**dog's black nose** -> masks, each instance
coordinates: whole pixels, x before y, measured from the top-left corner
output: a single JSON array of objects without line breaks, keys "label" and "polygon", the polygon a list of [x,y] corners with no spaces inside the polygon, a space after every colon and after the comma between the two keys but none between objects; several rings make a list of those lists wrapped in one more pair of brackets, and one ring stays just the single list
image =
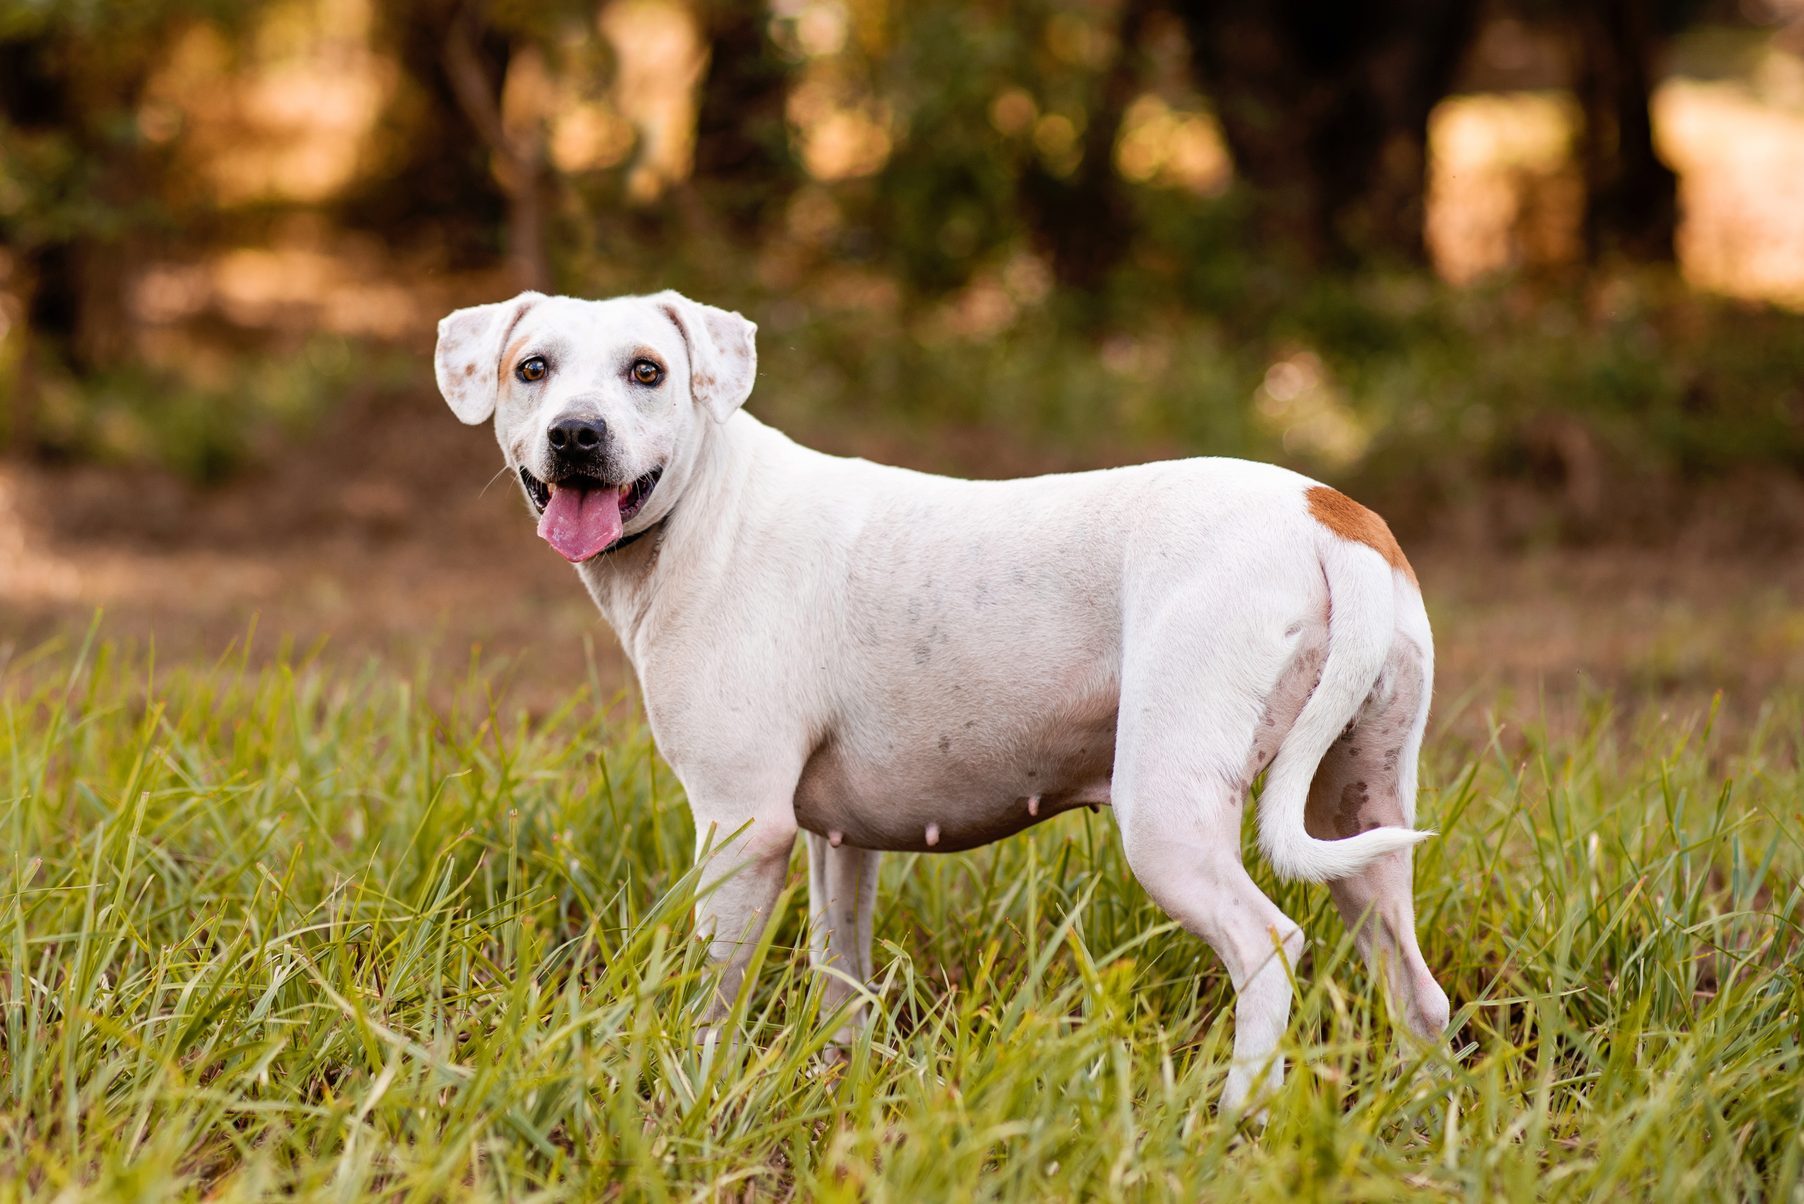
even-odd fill
[{"label": "dog's black nose", "polygon": [[554,452],[567,455],[580,455],[599,451],[606,439],[606,425],[599,418],[563,417],[552,423],[548,431],[548,441]]}]

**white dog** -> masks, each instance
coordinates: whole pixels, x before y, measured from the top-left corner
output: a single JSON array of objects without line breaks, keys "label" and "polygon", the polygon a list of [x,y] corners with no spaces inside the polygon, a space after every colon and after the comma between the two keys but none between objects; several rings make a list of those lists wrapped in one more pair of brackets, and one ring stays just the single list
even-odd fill
[{"label": "white dog", "polygon": [[490,420],[550,544],[573,564],[636,668],[656,742],[686,788],[701,851],[739,832],[709,863],[697,917],[730,998],[781,885],[798,829],[808,836],[814,957],[863,982],[871,975],[871,920],[880,850],[969,850],[1086,803],[1113,807],[1132,871],[1161,907],[1222,957],[1237,993],[1235,1053],[1222,1104],[1238,1111],[1276,1085],[1302,931],[1257,888],[1241,863],[1242,803],[1263,770],[1258,843],[1279,874],[1325,882],[1411,1032],[1434,1039],[1448,1023],[1448,1002],[1418,951],[1410,890],[1417,761],[1433,681],[1431,632],[1415,578],[1383,520],[1339,493],[1279,467],[1226,459],[1200,459],[1012,481],[963,481],[815,453],[741,411],[757,373],[753,323],[669,292],[597,302],[535,294],[455,311],[439,324],[436,380],[457,417],[470,425]]}]

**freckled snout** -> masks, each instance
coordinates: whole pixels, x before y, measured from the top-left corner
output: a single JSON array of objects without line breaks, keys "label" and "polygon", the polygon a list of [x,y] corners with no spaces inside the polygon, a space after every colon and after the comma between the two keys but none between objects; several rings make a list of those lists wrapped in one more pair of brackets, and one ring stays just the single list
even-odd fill
[{"label": "freckled snout", "polygon": [[555,419],[548,427],[546,436],[555,475],[600,475],[607,450],[608,434],[606,423],[597,417],[566,414]]}]

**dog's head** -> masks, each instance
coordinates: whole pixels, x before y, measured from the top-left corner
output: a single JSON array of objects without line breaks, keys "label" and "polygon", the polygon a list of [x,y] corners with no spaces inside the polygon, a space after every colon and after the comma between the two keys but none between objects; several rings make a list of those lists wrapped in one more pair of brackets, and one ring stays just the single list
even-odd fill
[{"label": "dog's head", "polygon": [[539,517],[539,534],[572,563],[587,560],[663,519],[690,474],[709,422],[724,422],[750,396],[756,372],[755,325],[742,316],[670,292],[592,301],[527,292],[511,300],[456,310],[440,322],[435,364],[438,386],[459,420],[474,425],[493,418],[498,442]]}]

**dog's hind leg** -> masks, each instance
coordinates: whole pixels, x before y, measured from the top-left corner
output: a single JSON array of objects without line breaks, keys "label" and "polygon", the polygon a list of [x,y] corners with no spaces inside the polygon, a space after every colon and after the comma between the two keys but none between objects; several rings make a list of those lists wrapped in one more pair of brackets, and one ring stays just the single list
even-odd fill
[{"label": "dog's hind leg", "polygon": [[[872,923],[880,858],[877,851],[834,845],[831,839],[812,832],[807,834],[811,926],[810,951],[812,964],[826,970],[822,1007],[824,1012],[841,1007],[857,993],[852,984],[868,984],[872,974]],[[853,1004],[832,1041],[842,1052],[852,1043],[866,1019],[863,1002]]]},{"label": "dog's hind leg", "polygon": [[1283,1078],[1283,1061],[1276,1050],[1290,1017],[1292,970],[1304,947],[1303,931],[1254,884],[1242,861],[1241,832],[1249,749],[1253,747],[1264,700],[1293,651],[1281,618],[1270,622],[1253,609],[1198,599],[1193,604],[1167,607],[1134,636],[1124,668],[1112,794],[1127,858],[1136,877],[1162,909],[1188,931],[1206,941],[1221,959],[1236,991],[1233,1061],[1221,1100],[1225,1115],[1258,1109]]},{"label": "dog's hind leg", "polygon": [[[1413,827],[1417,761],[1428,709],[1432,653],[1406,639],[1399,639],[1360,715],[1322,759],[1310,788],[1306,814],[1306,829],[1318,839],[1341,839],[1378,826]],[[1382,855],[1354,875],[1327,883],[1338,911],[1355,934],[1356,943],[1376,978],[1383,984],[1404,1028],[1422,1040],[1437,1040],[1448,1025],[1449,1001],[1426,965],[1417,943],[1412,895],[1412,852],[1406,849]]]}]

